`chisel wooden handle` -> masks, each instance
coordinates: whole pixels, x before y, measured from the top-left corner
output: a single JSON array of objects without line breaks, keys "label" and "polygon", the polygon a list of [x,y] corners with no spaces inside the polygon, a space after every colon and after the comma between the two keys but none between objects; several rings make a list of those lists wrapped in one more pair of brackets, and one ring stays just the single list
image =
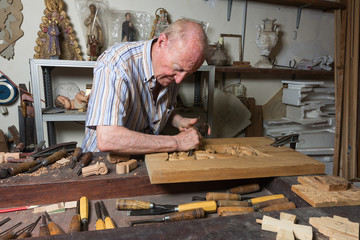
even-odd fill
[{"label": "chisel wooden handle", "polygon": [[214,200],[214,201],[221,200],[241,200],[241,195],[237,194],[229,193],[224,193],[212,192],[208,192],[206,195],[206,199],[207,201]]},{"label": "chisel wooden handle", "polygon": [[15,165],[8,168],[7,170],[11,176],[14,176],[20,173],[26,172],[26,171],[35,166],[39,164],[39,162],[34,160],[33,161],[21,163]]},{"label": "chisel wooden handle", "polygon": [[17,236],[15,232],[11,231],[9,232],[4,235],[0,237],[1,240],[14,239],[16,239]]},{"label": "chisel wooden handle", "polygon": [[284,198],[285,196],[283,194],[277,194],[279,195],[274,195],[264,196],[250,199],[247,201],[253,205],[256,204],[260,202],[266,201],[274,199]]},{"label": "chisel wooden handle", "polygon": [[51,164],[65,157],[66,157],[67,153],[67,150],[65,149],[61,149],[63,150],[60,150],[54,153],[45,159],[45,161],[43,161],[43,166],[46,166]]},{"label": "chisel wooden handle", "polygon": [[288,199],[284,197],[284,198],[275,199],[267,201],[261,202],[258,203],[253,205],[253,207],[255,210],[266,207],[281,203],[287,202],[289,201]]},{"label": "chisel wooden handle", "polygon": [[236,187],[229,189],[229,192],[232,193],[241,194],[245,194],[259,191],[260,189],[260,188],[259,184],[247,184],[249,185],[244,185]]},{"label": "chisel wooden handle", "polygon": [[154,207],[154,204],[150,202],[135,200],[117,199],[116,202],[116,209],[119,210],[132,210],[145,209],[149,209]]},{"label": "chisel wooden handle", "polygon": [[49,229],[46,223],[46,219],[45,215],[42,215],[42,224],[40,226],[39,231],[39,235],[40,237],[45,236],[51,236]]},{"label": "chisel wooden handle", "polygon": [[92,158],[93,154],[92,152],[87,152],[83,155],[82,160],[81,167],[83,167],[87,166],[90,162]]},{"label": "chisel wooden handle", "polygon": [[88,223],[89,209],[88,198],[85,196],[84,196],[80,198],[80,217],[82,225],[84,231],[88,231]]},{"label": "chisel wooden handle", "polygon": [[50,217],[46,211],[45,214],[48,220],[48,227],[51,235],[55,235],[64,234],[64,231],[55,223],[50,219]]},{"label": "chisel wooden handle", "polygon": [[68,233],[79,232],[81,231],[80,216],[81,215],[77,214],[72,217],[69,227],[68,232]]},{"label": "chisel wooden handle", "polygon": [[78,160],[82,153],[82,148],[80,147],[76,147],[71,158],[71,160],[76,161]]},{"label": "chisel wooden handle", "polygon": [[202,208],[205,212],[216,212],[217,206],[215,201],[203,201],[199,202],[196,202],[179,205],[177,208],[179,212],[180,212],[188,210],[193,210],[198,208]]},{"label": "chisel wooden handle", "polygon": [[251,205],[246,201],[227,200],[219,200],[217,202],[217,206],[219,207],[234,206],[243,207],[247,207]]},{"label": "chisel wooden handle", "polygon": [[281,203],[274,205],[259,209],[258,211],[261,212],[279,211],[282,210],[292,209],[296,208],[295,204],[292,202],[283,202],[285,203]]},{"label": "chisel wooden handle", "polygon": [[231,206],[229,207],[219,207],[217,210],[217,214],[220,216],[222,216],[224,212],[254,212],[254,209],[251,207],[241,207]]},{"label": "chisel wooden handle", "polygon": [[175,221],[186,220],[196,219],[205,217],[205,213],[204,209],[200,208],[196,208],[198,209],[189,210],[180,212],[170,213],[167,219],[165,218],[166,220],[171,222]]}]

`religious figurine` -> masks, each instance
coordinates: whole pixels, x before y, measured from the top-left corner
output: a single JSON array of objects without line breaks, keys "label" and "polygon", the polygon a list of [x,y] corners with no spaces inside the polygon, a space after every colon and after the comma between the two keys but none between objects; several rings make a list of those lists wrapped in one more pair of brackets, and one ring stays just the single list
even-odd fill
[{"label": "religious figurine", "polygon": [[55,101],[55,105],[57,108],[61,108],[69,110],[77,109],[81,109],[83,110],[87,108],[87,105],[89,98],[90,95],[85,96],[85,92],[83,91],[81,91],[77,93],[74,99],[70,100],[68,97],[60,95],[56,97]]},{"label": "religious figurine", "polygon": [[126,13],[125,16],[126,20],[123,22],[122,27],[122,42],[128,42],[135,41],[135,30],[132,22],[131,21],[131,15],[130,13]]},{"label": "religious figurine", "polygon": [[104,42],[104,37],[101,25],[99,20],[97,7],[93,4],[92,3],[89,7],[90,11],[90,15],[85,19],[84,24],[86,26],[87,30],[87,37],[88,41],[87,54],[89,56],[89,60],[96,60],[99,55],[100,55]]},{"label": "religious figurine", "polygon": [[82,60],[82,56],[80,48],[70,22],[63,8],[64,4],[62,0],[45,0],[46,9],[44,11],[44,16],[41,18],[42,22],[40,25],[40,31],[38,31],[38,37],[36,40],[34,59],[55,59],[78,60]]},{"label": "religious figurine", "polygon": [[[149,39],[156,38],[170,25],[170,23],[168,19],[168,13],[165,9],[161,8],[158,8],[155,12],[156,17],[153,24],[152,31],[150,34],[150,35]],[[159,12],[159,13],[156,12],[160,11]]]}]

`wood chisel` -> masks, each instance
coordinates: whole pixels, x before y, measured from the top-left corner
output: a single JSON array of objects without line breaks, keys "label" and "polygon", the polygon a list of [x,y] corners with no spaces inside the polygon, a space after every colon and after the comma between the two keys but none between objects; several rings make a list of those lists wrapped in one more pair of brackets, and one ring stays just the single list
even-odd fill
[{"label": "wood chisel", "polygon": [[21,239],[25,238],[30,237],[32,232],[40,220],[41,218],[41,216],[39,216],[35,222],[29,225],[27,229],[20,234],[19,235],[16,239]]},{"label": "wood chisel", "polygon": [[82,162],[80,167],[77,173],[78,176],[80,176],[82,172],[82,168],[85,167],[91,162],[93,154],[92,152],[86,152],[82,157]]},{"label": "wood chisel", "polygon": [[201,208],[196,208],[198,209],[189,210],[181,212],[169,213],[171,214],[166,215],[162,218],[152,219],[138,220],[134,221],[130,221],[129,225],[132,226],[136,225],[137,224],[149,223],[158,222],[171,222],[183,220],[187,220],[203,218],[205,217],[205,211]]},{"label": "wood chisel", "polygon": [[205,200],[209,201],[212,200],[216,201],[221,200],[234,200],[239,201],[251,199],[248,197],[243,197],[242,195],[238,194],[228,193],[212,192],[208,192],[205,197],[197,196],[195,196],[191,199],[194,201],[199,200],[203,201]]},{"label": "wood chisel", "polygon": [[111,229],[116,228],[116,227],[113,221],[110,217],[107,211],[103,202],[101,201],[99,201],[100,203],[101,210],[104,216],[105,220],[104,219],[105,224],[105,228],[107,229]]},{"label": "wood chisel", "polygon": [[45,236],[51,236],[49,229],[46,222],[46,218],[44,214],[40,217],[42,217],[42,224],[40,226],[39,231],[39,235],[40,237]]},{"label": "wood chisel", "polygon": [[220,207],[234,206],[243,207],[247,207],[252,205],[250,204],[246,201],[227,200],[218,200],[217,202],[217,206]]},{"label": "wood chisel", "polygon": [[286,197],[282,194],[278,194],[276,195],[271,195],[259,197],[254,198],[247,200],[251,205],[257,204],[257,203],[266,201],[275,199],[284,198]]},{"label": "wood chisel", "polygon": [[32,224],[29,225],[15,232],[11,230],[6,233],[6,234],[0,236],[0,238],[1,240],[10,239],[17,239],[22,233],[26,231],[32,227]]},{"label": "wood chisel", "polygon": [[80,209],[80,201],[78,200],[77,202],[75,215],[72,218],[69,226],[68,233],[76,232],[80,232],[81,230],[81,226]]},{"label": "wood chisel", "polygon": [[101,230],[105,229],[105,224],[102,218],[101,213],[100,204],[101,203],[97,202],[95,204],[95,209],[97,217],[96,224],[96,230]]},{"label": "wood chisel", "polygon": [[[0,236],[6,236],[8,234],[9,234],[8,236],[14,236],[15,233],[12,231],[23,223],[21,222],[20,222],[11,227],[7,229],[2,232],[0,232]],[[4,238],[7,239],[12,239],[10,238]]]},{"label": "wood chisel", "polygon": [[252,207],[256,210],[266,207],[274,205],[281,203],[287,202],[289,201],[288,199],[284,197],[284,198],[273,199],[271,200],[260,202],[253,205]]},{"label": "wood chisel", "polygon": [[80,147],[79,147],[75,148],[75,149],[72,156],[70,160],[70,168],[73,169],[74,169],[75,166],[82,153],[82,148]]},{"label": "wood chisel", "polygon": [[[204,138],[207,133],[209,128],[209,127],[208,123],[203,120],[199,117],[198,117],[197,121],[193,127],[196,131],[197,130]],[[188,154],[188,156],[192,156],[194,152],[194,149],[191,149]]]},{"label": "wood chisel", "polygon": [[176,207],[178,205],[170,205],[156,204],[151,202],[145,201],[134,200],[124,199],[117,199],[116,202],[116,209],[119,210],[132,210],[147,209],[160,208],[164,209]]},{"label": "wood chisel", "polygon": [[86,196],[84,196],[80,198],[80,211],[81,227],[81,231],[88,231],[88,223],[89,209],[88,200]]},{"label": "wood chisel", "polygon": [[65,157],[67,157],[66,156],[68,152],[66,149],[62,149],[55,153],[54,153],[46,158],[37,165],[33,167],[26,171],[26,173],[31,173],[35,171],[41,167],[50,165],[59,160]]},{"label": "wood chisel", "polygon": [[240,194],[246,194],[250,193],[257,192],[261,189],[260,188],[259,184],[249,184],[247,185],[243,185],[239,186],[229,189],[230,194],[231,193]]},{"label": "wood chisel", "polygon": [[193,210],[198,208],[202,208],[205,212],[209,213],[212,212],[216,212],[217,206],[215,201],[203,201],[201,202],[196,202],[178,205],[174,207],[170,208],[157,208],[142,210],[134,210],[130,211],[128,215],[132,216],[151,215],[158,215],[175,212],[182,212],[188,210]]},{"label": "wood chisel", "polygon": [[278,211],[292,209],[296,208],[295,204],[292,202],[285,202],[281,203],[266,207],[259,209],[258,208],[258,212],[263,212]]},{"label": "wood chisel", "polygon": [[48,213],[46,212],[44,212],[44,213],[48,220],[48,227],[51,235],[57,235],[66,233],[57,225],[57,224],[52,221]]}]

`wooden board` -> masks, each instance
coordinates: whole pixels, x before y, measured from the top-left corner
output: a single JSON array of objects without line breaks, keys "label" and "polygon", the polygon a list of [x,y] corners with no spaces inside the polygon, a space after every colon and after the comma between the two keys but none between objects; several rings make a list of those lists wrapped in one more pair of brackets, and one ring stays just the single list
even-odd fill
[{"label": "wooden board", "polygon": [[315,185],[311,185],[310,182],[306,182],[303,178],[301,181],[306,184],[293,185],[291,189],[302,198],[307,202],[314,207],[324,207],[341,206],[345,206],[360,205],[360,189],[355,186],[351,185],[348,190],[334,191],[328,191],[318,187]]},{"label": "wooden board", "polygon": [[322,189],[326,191],[344,191],[348,189],[349,187],[349,181],[341,177],[328,175],[322,175],[320,176],[310,176],[298,177],[298,181],[300,184],[314,186],[314,187]]},{"label": "wooden board", "polygon": [[256,156],[245,156],[243,157],[235,156],[231,158],[195,160],[167,161],[166,154],[149,154],[145,156],[146,165],[151,184],[168,183],[208,181],[218,180],[241,179],[282,176],[306,175],[311,174],[323,174],[326,166],[322,163],[285,146],[279,147],[273,147],[269,145],[274,141],[264,137],[254,137],[252,138],[229,138],[205,139],[199,149],[205,149],[214,146],[247,146],[261,153]]}]

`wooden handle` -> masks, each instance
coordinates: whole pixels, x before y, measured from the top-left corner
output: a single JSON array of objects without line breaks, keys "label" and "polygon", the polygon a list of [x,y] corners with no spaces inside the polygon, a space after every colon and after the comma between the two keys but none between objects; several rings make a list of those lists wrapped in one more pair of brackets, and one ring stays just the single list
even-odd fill
[{"label": "wooden handle", "polygon": [[216,212],[217,206],[215,201],[204,201],[200,202],[196,202],[184,204],[178,206],[178,211],[180,212],[188,210],[193,210],[198,208],[202,208],[205,212]]},{"label": "wooden handle", "polygon": [[258,203],[253,205],[253,207],[255,210],[266,207],[281,203],[287,202],[290,201],[286,198],[278,198],[280,199],[275,199],[267,201],[261,202]]},{"label": "wooden handle", "polygon": [[114,223],[112,219],[110,217],[106,217],[105,220],[105,228],[108,229],[112,229],[116,228]]},{"label": "wooden handle", "polygon": [[251,212],[243,211],[232,211],[234,212],[223,211],[221,216],[229,216],[242,215],[250,213]]},{"label": "wooden handle", "polygon": [[277,194],[279,195],[272,195],[259,197],[248,200],[248,202],[252,204],[252,205],[256,204],[260,202],[266,201],[274,199],[282,198],[286,197],[282,194]]},{"label": "wooden handle", "polygon": [[82,148],[80,147],[79,147],[75,148],[75,149],[72,156],[73,159],[78,160],[82,153]]},{"label": "wooden handle", "polygon": [[51,235],[55,235],[64,234],[64,232],[58,225],[51,221],[51,222],[48,223],[48,227]]},{"label": "wooden handle", "polygon": [[14,239],[16,239],[16,235],[17,236],[15,232],[11,231],[6,234],[0,237],[1,240]]},{"label": "wooden handle", "polygon": [[83,167],[87,166],[90,162],[92,158],[93,154],[92,152],[87,152],[83,155],[82,159],[82,163],[81,166]]},{"label": "wooden handle", "polygon": [[204,209],[200,208],[196,208],[198,209],[189,210],[180,212],[172,213],[169,214],[169,218],[168,221],[174,222],[173,221],[187,220],[194,219],[203,218],[205,217],[205,213]]},{"label": "wooden handle", "polygon": [[274,205],[259,209],[258,211],[261,212],[279,211],[282,210],[292,209],[296,208],[295,204],[292,202],[283,202],[285,203],[281,203]]},{"label": "wooden handle", "polygon": [[224,212],[254,212],[254,209],[251,207],[241,207],[231,206],[229,207],[219,207],[217,210],[217,214],[220,216],[222,216]]},{"label": "wooden handle", "polygon": [[49,229],[46,225],[44,226],[43,224],[42,226],[40,226],[39,234],[40,238],[42,236],[51,236]]},{"label": "wooden handle", "polygon": [[88,219],[89,210],[88,199],[86,196],[84,196],[80,198],[80,216],[81,220],[86,219]]},{"label": "wooden handle", "polygon": [[210,201],[211,200],[217,201],[218,200],[241,200],[241,196],[239,194],[227,193],[226,193],[208,192],[206,195],[206,200]]},{"label": "wooden handle", "polygon": [[244,207],[248,207],[249,205],[249,203],[245,201],[228,200],[218,200],[217,202],[217,206],[220,207],[233,206]]},{"label": "wooden handle", "polygon": [[25,231],[21,233],[16,239],[22,239],[30,237],[30,233],[27,231]]},{"label": "wooden handle", "polygon": [[116,209],[119,210],[129,210],[146,209],[150,209],[152,204],[149,202],[135,200],[117,199],[116,202]]},{"label": "wooden handle", "polygon": [[80,216],[81,215],[77,214],[72,217],[68,231],[68,233],[76,232],[80,232],[81,231]]},{"label": "wooden handle", "polygon": [[259,184],[251,184],[247,185],[244,185],[236,187],[229,189],[229,192],[232,193],[241,194],[245,194],[259,191],[260,189],[260,188]]},{"label": "wooden handle", "polygon": [[105,228],[105,224],[103,220],[102,219],[98,219],[96,222],[96,230],[104,230]]},{"label": "wooden handle", "polygon": [[29,161],[31,162],[26,162],[18,164],[17,164],[14,166],[9,167],[7,170],[11,176],[14,176],[18,174],[18,173],[22,173],[39,164],[39,162],[37,161]]},{"label": "wooden handle", "polygon": [[58,151],[46,158],[43,164],[44,166],[49,165],[65,157],[66,157],[67,154],[67,150],[65,149],[63,149]]}]

